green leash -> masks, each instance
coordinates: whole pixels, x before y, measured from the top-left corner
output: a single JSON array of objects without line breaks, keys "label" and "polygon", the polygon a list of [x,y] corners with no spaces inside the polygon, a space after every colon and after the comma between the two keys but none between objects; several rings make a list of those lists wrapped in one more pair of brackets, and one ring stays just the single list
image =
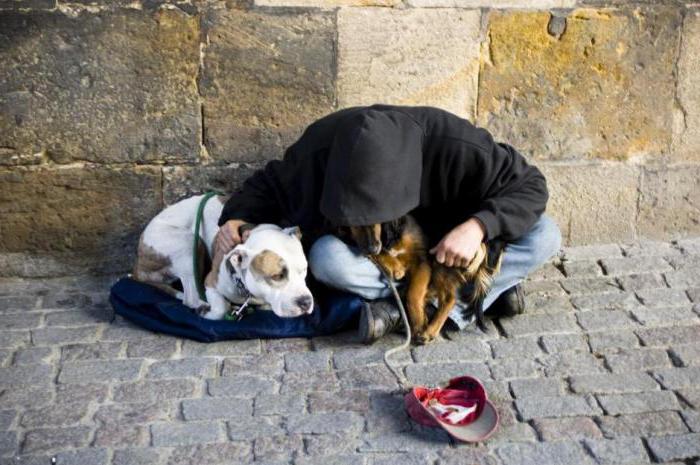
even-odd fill
[{"label": "green leash", "polygon": [[204,207],[210,198],[221,194],[214,191],[210,191],[205,194],[200,201],[197,211],[195,223],[193,246],[193,270],[198,293],[201,300],[205,302],[208,302],[206,297],[204,285],[204,280],[199,271],[200,270],[200,266],[198,250],[199,242],[201,241],[200,236],[200,230]]}]

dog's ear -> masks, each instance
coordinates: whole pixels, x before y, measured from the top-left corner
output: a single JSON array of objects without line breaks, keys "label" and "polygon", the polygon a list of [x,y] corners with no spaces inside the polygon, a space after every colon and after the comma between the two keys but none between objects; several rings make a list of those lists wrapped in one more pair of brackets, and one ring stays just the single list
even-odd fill
[{"label": "dog's ear", "polygon": [[300,240],[301,240],[302,236],[301,230],[298,226],[294,226],[292,227],[285,228],[284,227],[283,232]]},{"label": "dog's ear", "polygon": [[406,224],[406,217],[404,216],[388,222],[382,223],[381,240],[384,248],[389,249],[395,245],[400,239]]},{"label": "dog's ear", "polygon": [[225,260],[227,269],[230,274],[234,274],[243,267],[248,258],[248,253],[246,249],[239,245],[232,250]]}]

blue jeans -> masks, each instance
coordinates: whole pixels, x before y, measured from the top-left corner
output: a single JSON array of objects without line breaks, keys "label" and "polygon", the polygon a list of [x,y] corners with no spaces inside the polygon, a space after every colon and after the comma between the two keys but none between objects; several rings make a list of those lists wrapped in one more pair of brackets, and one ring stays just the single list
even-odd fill
[{"label": "blue jeans", "polygon": [[[387,297],[392,293],[376,265],[356,249],[349,246],[333,235],[326,235],[319,238],[311,247],[308,258],[310,270],[317,280],[331,287],[356,294],[366,299],[371,300]],[[542,215],[529,231],[517,240],[510,242],[506,246],[500,271],[494,278],[493,284],[484,301],[484,312],[505,291],[519,283],[531,272],[541,266],[560,250],[561,236],[558,226],[548,215]],[[466,304],[458,302],[449,317],[462,329],[472,322],[474,318],[466,319],[463,311]]]}]

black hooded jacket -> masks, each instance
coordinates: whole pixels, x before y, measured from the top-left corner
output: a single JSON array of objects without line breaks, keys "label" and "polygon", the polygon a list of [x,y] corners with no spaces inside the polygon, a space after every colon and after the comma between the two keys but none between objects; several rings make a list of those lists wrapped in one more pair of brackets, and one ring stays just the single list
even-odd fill
[{"label": "black hooded jacket", "polygon": [[270,161],[264,168],[253,174],[225,205],[218,224],[233,218],[255,223],[269,222],[284,225],[300,225],[306,247],[333,225],[365,225],[389,221],[411,212],[425,230],[432,246],[454,227],[472,217],[479,219],[486,228],[486,239],[500,238],[507,241],[518,238],[530,228],[545,209],[548,196],[546,182],[540,171],[530,164],[510,145],[495,142],[488,132],[453,114],[436,108],[375,105],[369,107],[354,107],[335,112],[316,121],[305,130],[300,139],[287,149],[283,160]]}]

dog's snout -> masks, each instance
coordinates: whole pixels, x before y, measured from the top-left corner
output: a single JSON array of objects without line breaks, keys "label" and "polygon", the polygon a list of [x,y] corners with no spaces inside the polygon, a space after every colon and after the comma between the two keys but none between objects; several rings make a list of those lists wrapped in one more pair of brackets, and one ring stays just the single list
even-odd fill
[{"label": "dog's snout", "polygon": [[298,307],[303,311],[308,313],[312,310],[313,306],[313,300],[311,296],[309,295],[303,295],[305,296],[298,297],[295,302]]}]

